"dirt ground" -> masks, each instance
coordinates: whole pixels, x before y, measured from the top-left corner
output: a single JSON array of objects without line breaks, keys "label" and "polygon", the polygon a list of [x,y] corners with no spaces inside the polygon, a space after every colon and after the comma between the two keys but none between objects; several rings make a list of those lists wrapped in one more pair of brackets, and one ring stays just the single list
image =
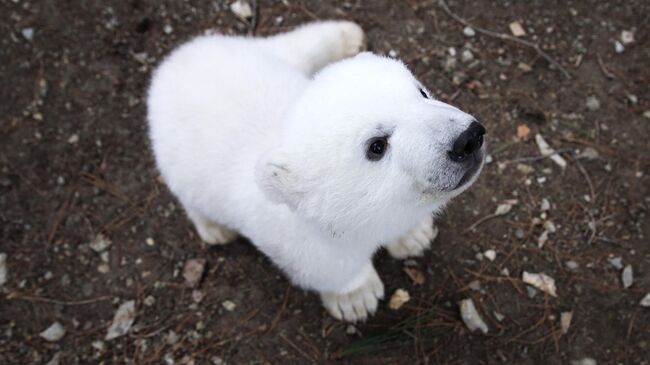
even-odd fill
[{"label": "dirt ground", "polygon": [[[316,363],[367,364],[650,364],[650,309],[639,304],[650,288],[650,194],[650,52],[647,1],[448,1],[450,11],[475,26],[474,36],[435,1],[258,1],[256,16],[247,22],[237,19],[227,1],[49,1],[5,0],[0,2],[0,122],[0,253],[6,254],[7,281],[0,289],[0,364],[293,364]],[[144,97],[151,71],[174,46],[208,29],[234,34],[273,34],[314,19],[353,19],[366,30],[370,50],[401,58],[436,96],[474,114],[487,126],[491,161],[474,187],[453,202],[437,222],[441,233],[425,257],[400,263],[381,251],[375,261],[389,295],[400,287],[410,292],[411,300],[398,310],[389,310],[385,300],[374,318],[352,327],[329,318],[315,294],[294,288],[270,261],[243,239],[223,247],[203,246],[179,206],[159,180],[147,142]],[[105,341],[105,335],[119,305],[135,299],[135,321],[127,335]],[[490,332],[470,332],[460,318],[458,301],[471,297]],[[523,39],[538,45],[561,69],[537,54],[534,48],[481,32],[479,28],[511,35],[509,23],[517,21],[524,27]],[[557,298],[522,283],[522,272],[545,273],[556,281]],[[205,258],[206,272],[196,289],[184,285],[183,267],[187,259]],[[539,134],[567,161],[565,169],[539,152],[534,135]],[[38,335],[57,321],[66,334],[54,342]],[[621,276],[629,264],[634,282],[626,289]],[[490,217],[501,204],[511,204],[510,213]],[[107,248],[97,247],[99,234],[113,243]],[[569,328],[560,326],[571,312]]]}]

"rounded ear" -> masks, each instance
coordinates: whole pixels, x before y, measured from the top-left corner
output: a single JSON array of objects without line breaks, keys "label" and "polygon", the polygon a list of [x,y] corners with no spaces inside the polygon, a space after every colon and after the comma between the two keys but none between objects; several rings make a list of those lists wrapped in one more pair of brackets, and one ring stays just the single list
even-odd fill
[{"label": "rounded ear", "polygon": [[255,179],[258,186],[271,201],[286,204],[290,209],[294,210],[297,206],[305,194],[305,192],[302,188],[302,179],[297,173],[288,156],[280,150],[273,150],[261,157],[256,164],[255,173]]}]

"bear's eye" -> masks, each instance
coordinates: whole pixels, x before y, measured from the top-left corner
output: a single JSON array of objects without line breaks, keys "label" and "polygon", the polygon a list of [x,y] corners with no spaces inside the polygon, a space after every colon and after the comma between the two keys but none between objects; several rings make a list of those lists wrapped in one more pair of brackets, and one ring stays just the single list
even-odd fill
[{"label": "bear's eye", "polygon": [[377,137],[369,140],[368,147],[366,155],[370,161],[378,161],[383,157],[385,153],[388,148],[388,144],[387,137]]},{"label": "bear's eye", "polygon": [[429,97],[427,93],[425,92],[423,88],[419,88],[420,93],[424,98],[429,99]]}]

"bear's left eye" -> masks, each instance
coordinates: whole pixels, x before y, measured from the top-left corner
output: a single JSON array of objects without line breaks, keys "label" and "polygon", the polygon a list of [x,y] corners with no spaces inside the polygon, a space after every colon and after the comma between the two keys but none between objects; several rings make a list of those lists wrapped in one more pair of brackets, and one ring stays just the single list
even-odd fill
[{"label": "bear's left eye", "polygon": [[376,137],[369,140],[368,144],[368,148],[366,154],[367,158],[372,161],[377,161],[381,159],[385,154],[388,148],[388,144],[387,137]]},{"label": "bear's left eye", "polygon": [[429,99],[429,97],[427,93],[425,92],[423,88],[419,88],[420,93],[424,98]]}]

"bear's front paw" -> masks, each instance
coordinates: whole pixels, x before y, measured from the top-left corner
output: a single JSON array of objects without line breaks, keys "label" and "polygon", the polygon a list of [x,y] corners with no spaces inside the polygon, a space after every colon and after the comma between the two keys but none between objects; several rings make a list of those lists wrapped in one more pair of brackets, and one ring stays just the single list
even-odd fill
[{"label": "bear's front paw", "polygon": [[373,267],[370,271],[364,274],[366,277],[361,286],[351,291],[341,293],[337,292],[321,292],[321,298],[324,306],[330,314],[337,319],[355,323],[358,321],[365,321],[369,315],[375,314],[378,304],[378,300],[383,299],[384,295],[384,286]]},{"label": "bear's front paw", "polygon": [[422,256],[425,250],[430,249],[431,241],[435,239],[438,233],[438,229],[433,226],[433,217],[429,217],[419,225],[396,241],[386,246],[387,249],[391,256],[398,259],[404,259],[409,257]]},{"label": "bear's front paw", "polygon": [[366,39],[363,30],[356,23],[344,21],[339,23],[341,40],[340,45],[340,53],[343,58],[353,56],[366,49]]}]

